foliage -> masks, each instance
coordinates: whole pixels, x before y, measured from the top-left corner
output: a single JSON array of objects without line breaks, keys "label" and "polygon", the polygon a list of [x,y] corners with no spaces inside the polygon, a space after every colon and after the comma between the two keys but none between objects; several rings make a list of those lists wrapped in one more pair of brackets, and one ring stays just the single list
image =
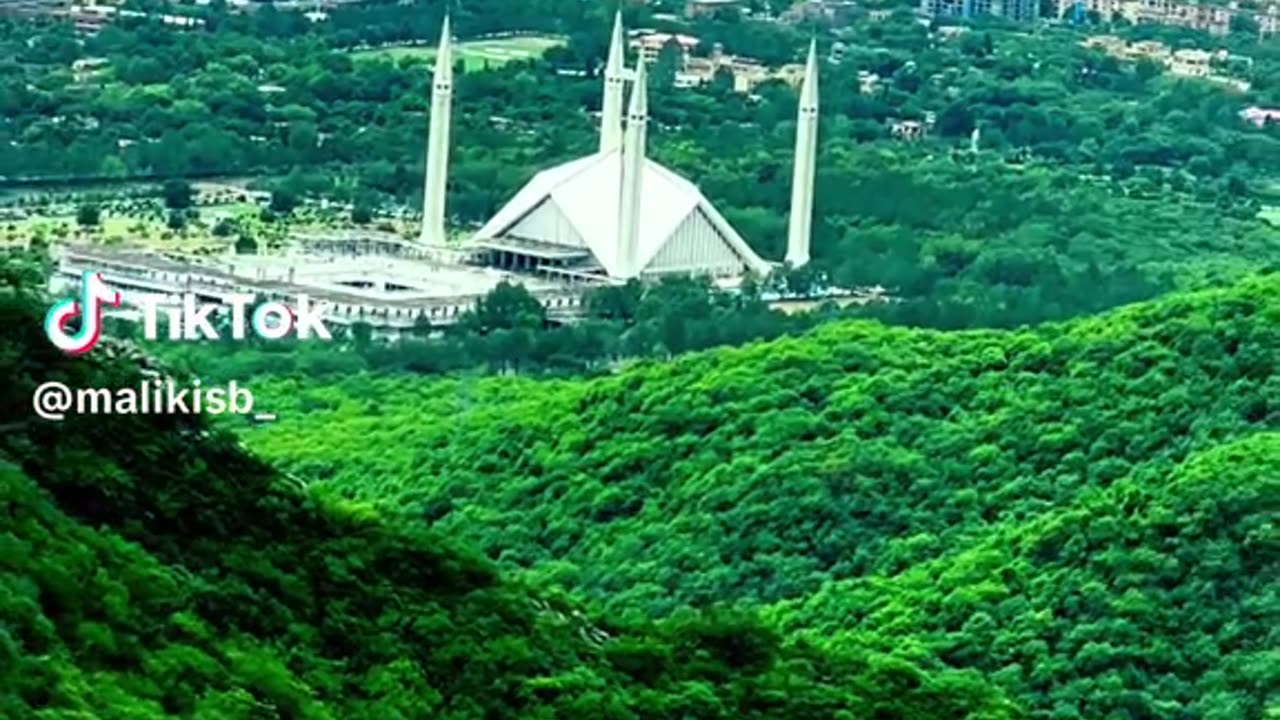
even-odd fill
[{"label": "foliage", "polygon": [[79,359],[61,356],[41,334],[42,302],[7,288],[0,295],[0,370],[7,379],[0,393],[0,715],[9,720],[87,716],[104,720],[288,718],[318,720],[582,718],[739,720],[883,717],[1012,720],[1016,708],[976,673],[925,669],[891,653],[866,653],[852,646],[831,654],[806,645],[790,646],[748,611],[687,612],[662,623],[597,621],[555,593],[541,596],[409,518],[308,487],[244,454],[233,438],[190,416],[69,417],[62,424],[38,421],[28,411],[35,386],[51,379],[77,387],[136,388],[143,380],[129,346],[107,341]]},{"label": "foliage", "polygon": [[76,221],[78,225],[86,227],[99,225],[101,218],[101,211],[100,207],[94,204],[87,203],[81,205],[77,210]]},{"label": "foliage", "polygon": [[1011,332],[938,333],[851,322],[823,324],[806,336],[633,366],[609,377],[583,381],[393,377],[352,373],[323,386],[283,377],[254,382],[262,403],[281,416],[276,424],[245,431],[250,446],[301,475],[355,500],[385,503],[483,551],[539,586],[555,585],[615,615],[660,617],[726,602],[773,606],[770,617],[832,653],[850,645],[900,649],[921,667],[979,669],[1039,717],[1217,717],[1231,707],[1254,719],[1268,702],[1266,659],[1275,646],[1277,559],[1271,513],[1280,425],[1280,276],[1268,275],[1222,290],[1182,295],[1084,320]]},{"label": "foliage", "polygon": [[189,183],[180,179],[172,179],[165,182],[162,187],[162,196],[166,207],[172,210],[185,210],[193,204],[193,189]]}]

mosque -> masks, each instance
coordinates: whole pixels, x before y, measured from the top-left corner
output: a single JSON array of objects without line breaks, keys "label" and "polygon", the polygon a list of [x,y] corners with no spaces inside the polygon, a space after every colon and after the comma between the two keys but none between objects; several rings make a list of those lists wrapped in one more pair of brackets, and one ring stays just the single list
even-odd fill
[{"label": "mosque", "polygon": [[[624,281],[636,278],[645,280],[668,274],[707,275],[724,280],[768,273],[772,264],[760,258],[706,197],[691,182],[646,156],[648,105],[645,64],[641,57],[633,70],[626,68],[621,11],[615,18],[604,77],[599,147],[596,153],[541,171],[519,191],[462,246],[472,262],[567,281]],[[452,86],[452,47],[446,18],[434,72],[421,236],[423,246],[445,245],[445,207]],[[808,263],[816,155],[818,103],[816,44],[811,44],[801,91],[786,261],[795,267]],[[624,120],[624,97],[628,83],[631,89]]]},{"label": "mosque", "polygon": [[[775,264],[760,258],[692,182],[646,157],[648,101],[644,60],[626,69],[621,12],[615,20],[605,72],[599,147],[595,153],[539,172],[469,239],[451,243],[446,236],[446,208],[453,82],[452,39],[445,19],[433,75],[421,229],[415,241],[361,230],[297,237],[286,254],[228,255],[209,262],[160,255],[155,252],[88,245],[62,247],[51,286],[75,285],[84,272],[100,272],[107,283],[123,292],[126,306],[135,294],[178,298],[180,293],[193,293],[208,302],[225,302],[234,293],[251,293],[287,303],[305,295],[329,307],[326,320],[342,325],[366,324],[385,337],[454,323],[501,282],[519,283],[544,306],[551,322],[569,322],[580,315],[585,289],[635,280],[648,281],[672,274],[708,276],[730,288],[748,274],[765,275]],[[811,44],[801,89],[792,192],[785,262],[796,268],[809,262],[818,119],[818,69],[815,44]]]}]

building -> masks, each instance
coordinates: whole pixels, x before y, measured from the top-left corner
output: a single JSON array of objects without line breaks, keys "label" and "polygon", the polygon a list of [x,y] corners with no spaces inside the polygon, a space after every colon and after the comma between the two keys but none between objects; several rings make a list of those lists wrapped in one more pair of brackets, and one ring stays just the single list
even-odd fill
[{"label": "building", "polygon": [[919,121],[913,120],[892,120],[890,123],[890,132],[894,137],[902,140],[913,141],[919,140],[923,138],[925,134],[925,124]]},{"label": "building", "polygon": [[1190,0],[1061,0],[1058,9],[1058,17],[1065,17],[1079,10],[1094,13],[1103,21],[1122,18],[1132,23],[1144,23],[1184,27],[1223,36],[1229,33],[1234,17],[1246,17],[1257,23],[1260,35],[1269,36],[1280,32],[1280,2],[1263,3],[1256,7],[1242,7],[1236,0],[1222,4]]},{"label": "building", "polygon": [[1092,13],[1103,22],[1110,22],[1119,12],[1122,0],[1073,0],[1069,2],[1060,2],[1058,8],[1058,17],[1062,18],[1068,15],[1078,13],[1083,17],[1087,13]]},{"label": "building", "polygon": [[742,9],[744,3],[740,0],[687,0],[684,7],[685,16],[691,18],[713,16],[722,11]]},{"label": "building", "polygon": [[1168,65],[1169,72],[1174,75],[1186,77],[1208,78],[1211,74],[1211,62],[1215,55],[1207,51],[1195,49],[1185,49],[1173,52]]},{"label": "building", "polygon": [[[1111,22],[1117,19],[1123,19],[1133,24],[1143,23],[1184,27],[1217,35],[1227,35],[1231,30],[1233,18],[1246,17],[1257,23],[1260,35],[1266,37],[1280,32],[1280,3],[1276,0],[1264,0],[1252,7],[1244,7],[1238,0],[1216,3],[1203,0],[1058,0],[1056,16],[1060,19],[1070,18],[1078,22],[1090,14],[1102,22]],[[961,0],[937,0],[941,2],[957,3]]]},{"label": "building", "polygon": [[920,12],[929,17],[961,18],[966,19],[984,16],[993,16],[1004,17],[1017,21],[1027,21],[1040,19],[1040,5],[1038,0],[921,0]]},{"label": "building", "polygon": [[[620,149],[579,159],[539,173],[477,233],[472,243],[487,251],[489,265],[527,271],[545,265],[553,276],[604,275],[619,279],[666,274],[708,274],[719,277],[740,276],[747,272],[766,273],[769,269],[694,185],[647,157],[633,167],[624,167],[626,151]],[[628,174],[638,171],[638,181],[627,187]],[[638,205],[628,207],[628,200],[636,194],[638,188]],[[624,227],[632,236],[619,229],[619,216],[625,216]]]},{"label": "building", "polygon": [[65,11],[70,4],[70,0],[0,0],[0,16],[10,15],[23,16],[56,14]]},{"label": "building", "polygon": [[851,0],[800,0],[783,12],[779,19],[783,22],[788,24],[811,23],[816,22],[838,27],[848,25],[855,17],[859,8],[857,4]]},{"label": "building", "polygon": [[1212,81],[1242,92],[1249,90],[1250,84],[1244,80],[1229,76],[1227,69],[1215,74],[1214,62],[1221,63],[1225,69],[1234,64],[1242,64],[1250,68],[1254,60],[1250,57],[1234,55],[1226,50],[1211,51],[1196,49],[1186,49],[1175,51],[1158,41],[1143,41],[1130,44],[1123,39],[1113,35],[1101,35],[1087,38],[1081,42],[1081,46],[1099,49],[1116,58],[1130,62],[1147,60],[1158,63],[1170,74],[1179,77],[1198,78]]},{"label": "building", "polygon": [[1264,36],[1272,36],[1280,34],[1280,3],[1273,3],[1268,9],[1253,16],[1258,23],[1260,34]]},{"label": "building", "polygon": [[998,15],[1014,21],[1022,22],[1038,20],[1041,16],[1041,8],[1039,0],[1000,0],[992,3],[992,14]]},{"label": "building", "polygon": [[775,69],[768,68],[755,59],[725,54],[721,45],[717,43],[708,57],[702,58],[689,56],[684,65],[677,73],[674,84],[679,87],[691,87],[712,82],[718,73],[725,70],[732,78],[734,92],[748,95],[761,83],[772,80],[780,80],[795,88],[799,88],[804,72],[804,66],[799,64],[788,64]]},{"label": "building", "polygon": [[690,35],[662,33],[646,30],[633,31],[629,46],[647,63],[653,63],[657,61],[663,49],[669,44],[673,43],[679,49],[681,67],[687,61],[691,53],[699,44],[699,39]]},{"label": "building", "polygon": [[202,28],[205,24],[204,19],[172,14],[151,14],[138,11],[125,9],[112,5],[97,4],[89,2],[82,5],[70,5],[59,15],[67,18],[73,22],[77,31],[83,34],[95,34],[108,24],[119,18],[146,18],[158,20],[166,25],[186,29]]},{"label": "building", "polygon": [[[381,337],[417,333],[454,324],[501,282],[520,284],[546,309],[549,322],[570,322],[581,315],[584,292],[592,288],[671,275],[710,275],[722,286],[733,286],[748,274],[765,274],[775,265],[760,258],[694,184],[646,156],[649,108],[644,61],[627,69],[620,13],[614,28],[604,80],[599,149],[590,155],[544,170],[523,187],[473,236],[457,243],[444,235],[453,87],[451,37],[445,20],[432,74],[422,225],[416,240],[378,231],[352,230],[293,236],[288,254],[177,260],[156,252],[105,247],[63,248],[55,279],[74,283],[85,271],[100,272],[108,283],[127,292],[124,302],[137,295],[168,297],[191,292],[210,302],[227,302],[236,294],[253,294],[288,303],[304,296],[327,308],[326,317],[339,325],[365,325]],[[808,261],[813,208],[818,124],[817,59],[813,44],[802,76],[786,259],[796,266]]]},{"label": "building", "polygon": [[[600,147],[597,153],[540,172],[476,233],[468,245],[481,261],[498,267],[540,272],[566,279],[607,277],[614,280],[657,277],[666,274],[706,274],[725,279],[768,272],[770,265],[754,253],[745,241],[693,184],[646,156],[648,105],[645,64],[642,59],[633,73],[625,71],[620,14],[615,26],[605,73]],[[817,64],[813,47],[804,73],[792,218],[796,218],[788,236],[788,258],[807,260],[810,223],[797,220],[811,215],[817,120]],[[625,123],[622,116],[622,95],[628,79],[632,85]]]},{"label": "building", "polygon": [[859,94],[868,95],[874,94],[879,89],[881,78],[876,74],[869,71],[859,70],[857,76],[859,90]]},{"label": "building", "polygon": [[1126,0],[1119,5],[1118,13],[1131,22],[1179,26],[1204,31],[1218,35],[1224,35],[1229,32],[1233,9],[1226,6],[1178,0]]},{"label": "building", "polygon": [[78,84],[87,82],[96,78],[100,77],[104,69],[110,64],[108,58],[92,57],[90,58],[83,58],[75,60],[71,65],[73,81]]},{"label": "building", "polygon": [[1242,119],[1254,125],[1259,128],[1265,128],[1269,123],[1280,125],[1280,108],[1264,108],[1256,106],[1251,106],[1241,111],[1239,115]]}]

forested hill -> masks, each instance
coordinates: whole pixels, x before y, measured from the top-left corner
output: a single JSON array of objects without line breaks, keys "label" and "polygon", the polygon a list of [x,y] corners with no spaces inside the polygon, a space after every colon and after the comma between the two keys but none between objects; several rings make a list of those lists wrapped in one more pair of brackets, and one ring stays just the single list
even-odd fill
[{"label": "forested hill", "polygon": [[361,374],[324,387],[289,377],[254,386],[282,421],[247,432],[247,443],[292,471],[351,497],[380,501],[475,545],[540,586],[555,585],[618,616],[659,618],[719,603],[772,606],[768,617],[826,651],[869,646],[907,654],[923,668],[977,668],[1038,718],[1251,718],[1277,711],[1275,650],[1280,646],[1280,553],[1274,521],[1280,451],[1280,277],[1273,273],[1218,290],[1178,295],[1082,320],[1013,332],[932,332],[853,322],[827,324],[803,337],[643,364],[602,380],[550,382],[516,378],[439,380]]},{"label": "forested hill", "polygon": [[58,380],[73,386],[135,386],[142,380],[136,362],[99,345],[89,356],[69,360],[56,353],[41,333],[42,304],[0,288],[0,520],[0,716],[6,720],[156,720],[179,717],[206,720],[533,720],[598,718],[619,720],[895,718],[1001,720],[1019,717],[1015,707],[975,672],[920,668],[892,653],[868,653],[853,645],[834,653],[787,643],[747,612],[686,615],[666,621],[601,628],[563,599],[541,596],[496,574],[489,562],[450,548],[421,524],[383,518],[372,509],[305,491],[202,423],[133,416],[47,423],[30,419],[30,393],[41,381]]}]

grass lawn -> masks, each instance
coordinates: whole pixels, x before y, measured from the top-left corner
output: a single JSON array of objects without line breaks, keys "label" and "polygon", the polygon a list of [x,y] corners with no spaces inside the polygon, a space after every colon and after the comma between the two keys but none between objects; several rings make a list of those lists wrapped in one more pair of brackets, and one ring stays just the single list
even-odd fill
[{"label": "grass lawn", "polygon": [[[497,66],[513,61],[537,58],[546,50],[564,43],[564,38],[540,36],[519,37],[461,42],[455,46],[456,57],[462,60],[467,71],[480,70],[488,66]],[[403,57],[430,58],[435,54],[435,47],[415,46],[399,46],[356,51],[353,55],[356,59],[378,57],[398,61]]]}]

